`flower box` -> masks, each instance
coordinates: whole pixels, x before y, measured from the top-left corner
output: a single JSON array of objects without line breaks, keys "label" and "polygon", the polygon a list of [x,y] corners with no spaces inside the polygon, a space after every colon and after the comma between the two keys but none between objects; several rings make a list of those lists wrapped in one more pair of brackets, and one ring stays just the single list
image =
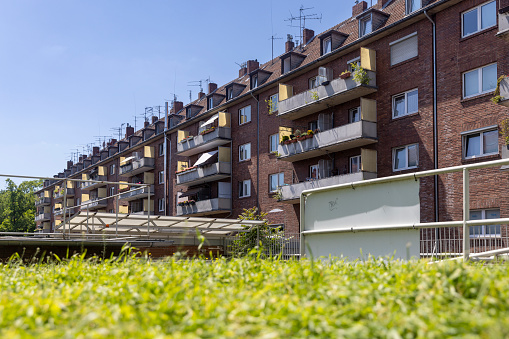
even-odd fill
[{"label": "flower box", "polygon": [[200,131],[200,135],[205,135],[214,131],[215,129],[215,127],[212,127],[208,129],[201,132]]},{"label": "flower box", "polygon": [[347,73],[342,73],[340,76],[341,79],[346,79],[350,77],[351,76],[351,72],[345,72]]}]

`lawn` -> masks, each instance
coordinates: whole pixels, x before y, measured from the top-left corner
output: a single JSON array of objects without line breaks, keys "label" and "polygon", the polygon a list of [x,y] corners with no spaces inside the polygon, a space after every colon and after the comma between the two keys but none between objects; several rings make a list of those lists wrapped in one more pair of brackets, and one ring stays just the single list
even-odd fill
[{"label": "lawn", "polygon": [[76,257],[48,264],[23,264],[13,261],[0,266],[0,338],[53,338],[57,337],[108,338],[160,338],[164,337],[181,338],[242,338],[246,337],[267,338],[342,338],[426,338],[467,337],[498,338],[509,337],[509,272],[506,264],[488,265],[455,263],[451,262],[431,265],[423,261],[403,262],[376,260],[349,263],[338,260],[324,261],[289,261],[241,259],[151,261],[144,258],[124,257],[120,260],[98,260]]}]

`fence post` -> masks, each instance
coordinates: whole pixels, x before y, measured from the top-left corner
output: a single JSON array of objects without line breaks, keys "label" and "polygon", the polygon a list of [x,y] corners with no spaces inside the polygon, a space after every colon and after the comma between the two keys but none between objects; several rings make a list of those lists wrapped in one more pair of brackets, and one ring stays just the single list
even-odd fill
[{"label": "fence post", "polygon": [[469,261],[470,245],[470,234],[469,226],[466,224],[469,219],[469,171],[467,168],[463,168],[463,261]]}]

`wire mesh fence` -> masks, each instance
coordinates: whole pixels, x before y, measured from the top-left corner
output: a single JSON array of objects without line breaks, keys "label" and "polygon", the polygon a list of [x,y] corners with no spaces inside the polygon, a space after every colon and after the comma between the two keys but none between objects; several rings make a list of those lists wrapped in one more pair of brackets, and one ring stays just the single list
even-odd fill
[{"label": "wire mesh fence", "polygon": [[[269,244],[261,248],[263,254],[267,257],[272,257],[279,256],[285,260],[296,258],[300,255],[300,233],[284,233],[282,234],[274,235],[273,240],[265,243]],[[225,237],[224,242],[225,256],[230,257],[234,255],[234,247],[235,241],[239,239],[236,237]]]}]

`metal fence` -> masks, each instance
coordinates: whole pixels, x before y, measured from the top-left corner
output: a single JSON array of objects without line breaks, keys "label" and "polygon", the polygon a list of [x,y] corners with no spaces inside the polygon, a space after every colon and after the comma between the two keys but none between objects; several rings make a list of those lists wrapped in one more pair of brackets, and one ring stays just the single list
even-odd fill
[{"label": "metal fence", "polygon": [[[300,249],[300,233],[286,233],[286,232],[281,235],[276,235],[270,240],[275,240],[269,242],[269,246],[262,247],[262,253],[267,257],[273,257],[280,256],[281,258],[286,260],[299,257]],[[235,237],[225,237],[224,240],[224,250],[225,256],[230,257],[234,255],[233,250],[235,240],[239,238]]]}]

